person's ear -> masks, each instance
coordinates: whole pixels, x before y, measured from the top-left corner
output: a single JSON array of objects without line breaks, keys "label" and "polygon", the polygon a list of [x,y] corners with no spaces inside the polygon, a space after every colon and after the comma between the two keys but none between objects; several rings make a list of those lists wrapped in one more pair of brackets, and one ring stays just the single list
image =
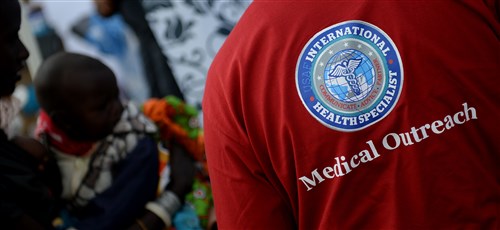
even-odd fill
[{"label": "person's ear", "polygon": [[54,110],[56,111],[52,111],[48,114],[54,125],[58,128],[67,133],[72,131],[74,128],[71,117],[68,113],[68,112],[61,110]]}]

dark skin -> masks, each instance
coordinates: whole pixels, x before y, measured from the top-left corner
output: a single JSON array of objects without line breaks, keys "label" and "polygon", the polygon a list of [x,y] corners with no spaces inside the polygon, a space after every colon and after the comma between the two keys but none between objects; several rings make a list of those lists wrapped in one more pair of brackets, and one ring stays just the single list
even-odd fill
[{"label": "dark skin", "polygon": [[42,171],[44,170],[44,164],[48,159],[49,155],[47,150],[43,145],[43,144],[34,139],[26,137],[19,136],[15,136],[12,140],[15,144],[19,146],[24,150],[34,157],[39,163],[39,170]]},{"label": "dark skin", "polygon": [[[41,106],[49,115],[56,126],[62,130],[73,140],[94,142],[99,140],[111,133],[113,128],[119,120],[123,110],[119,97],[119,91],[115,76],[109,68],[97,60],[86,56],[70,53],[60,53],[51,57],[43,64],[38,72],[34,82],[38,100]],[[171,148],[171,182],[167,188],[182,199],[191,189],[195,172],[194,162],[184,149],[175,143]],[[141,219],[148,229],[164,229],[164,222],[152,212],[145,211]],[[136,223],[129,229],[140,229],[140,225]]]},{"label": "dark skin", "polygon": [[20,40],[18,34],[20,27],[20,7],[18,1],[14,0],[9,0],[7,1],[2,1],[0,9],[0,33],[0,97],[9,96],[13,93],[17,82],[21,79],[19,72],[24,66],[24,61],[28,58],[29,54],[24,45]]},{"label": "dark skin", "polygon": [[38,99],[42,108],[47,112],[57,127],[63,130],[72,140],[93,142],[101,139],[111,133],[113,128],[120,118],[123,108],[119,99],[119,91],[114,74],[107,66],[96,60],[82,55],[67,53],[59,53],[48,59],[41,67],[34,81]]},{"label": "dark skin", "polygon": [[[24,45],[19,38],[18,33],[20,26],[21,19],[20,14],[20,6],[18,0],[4,0],[0,2],[0,32],[0,97],[6,97],[11,96],[16,86],[17,82],[21,79],[20,72],[25,66],[25,61],[28,57],[29,53]],[[36,153],[35,158],[38,153],[44,155],[43,148],[33,139],[21,137],[16,137],[13,141],[14,143],[24,149],[29,153]],[[13,229],[44,229],[41,225],[28,215],[23,214],[13,221],[12,225]]]},{"label": "dark skin", "polygon": [[108,17],[114,14],[117,10],[119,2],[119,0],[95,0],[94,3],[95,1],[96,8],[99,14],[105,17]]}]

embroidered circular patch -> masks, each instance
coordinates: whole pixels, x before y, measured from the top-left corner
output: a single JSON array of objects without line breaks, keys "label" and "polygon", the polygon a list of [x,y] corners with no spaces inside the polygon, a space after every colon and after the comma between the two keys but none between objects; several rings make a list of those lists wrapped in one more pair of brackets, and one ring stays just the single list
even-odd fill
[{"label": "embroidered circular patch", "polygon": [[311,38],[302,51],[298,60],[296,68],[296,84],[299,95],[303,103],[312,116],[324,125],[335,130],[349,132],[363,129],[381,120],[389,114],[394,107],[400,95],[403,83],[403,67],[399,53],[395,45],[388,35],[378,27],[363,21],[346,21],[329,27],[319,32]]}]

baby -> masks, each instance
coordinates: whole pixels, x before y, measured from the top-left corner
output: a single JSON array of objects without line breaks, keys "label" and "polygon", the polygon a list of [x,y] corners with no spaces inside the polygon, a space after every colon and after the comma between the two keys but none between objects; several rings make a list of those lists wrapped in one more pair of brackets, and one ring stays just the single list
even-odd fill
[{"label": "baby", "polygon": [[113,72],[101,62],[91,57],[72,53],[58,53],[43,63],[34,80],[37,97],[42,108],[37,129],[37,136],[45,136],[51,149],[55,154],[61,171],[63,188],[62,197],[66,202],[67,218],[63,218],[65,227],[75,227],[79,229],[122,229],[136,225],[143,227],[162,226],[151,222],[160,220],[168,224],[170,216],[182,205],[179,197],[183,197],[182,193],[167,192],[160,197],[168,205],[164,206],[149,202],[155,200],[158,183],[158,154],[157,143],[153,137],[156,133],[156,127],[132,103],[122,104],[119,97],[119,90]]}]

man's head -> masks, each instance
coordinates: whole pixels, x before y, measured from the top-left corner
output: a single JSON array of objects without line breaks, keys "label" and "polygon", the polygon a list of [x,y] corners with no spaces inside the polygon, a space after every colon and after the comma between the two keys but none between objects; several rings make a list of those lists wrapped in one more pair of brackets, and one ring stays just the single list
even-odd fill
[{"label": "man's head", "polygon": [[0,97],[9,96],[13,93],[17,82],[20,80],[20,76],[19,72],[24,66],[24,61],[28,58],[29,54],[24,45],[19,39],[18,32],[20,28],[21,18],[20,6],[17,0],[2,0],[0,3]]},{"label": "man's head", "polygon": [[62,52],[54,55],[47,59],[41,66],[35,78],[34,83],[38,100],[41,106],[50,117],[56,126],[62,130],[72,139],[82,141],[95,141],[100,139],[111,133],[114,126],[119,119],[123,110],[119,97],[119,91],[115,77],[112,71],[105,65],[99,61],[93,58],[79,54]]}]

